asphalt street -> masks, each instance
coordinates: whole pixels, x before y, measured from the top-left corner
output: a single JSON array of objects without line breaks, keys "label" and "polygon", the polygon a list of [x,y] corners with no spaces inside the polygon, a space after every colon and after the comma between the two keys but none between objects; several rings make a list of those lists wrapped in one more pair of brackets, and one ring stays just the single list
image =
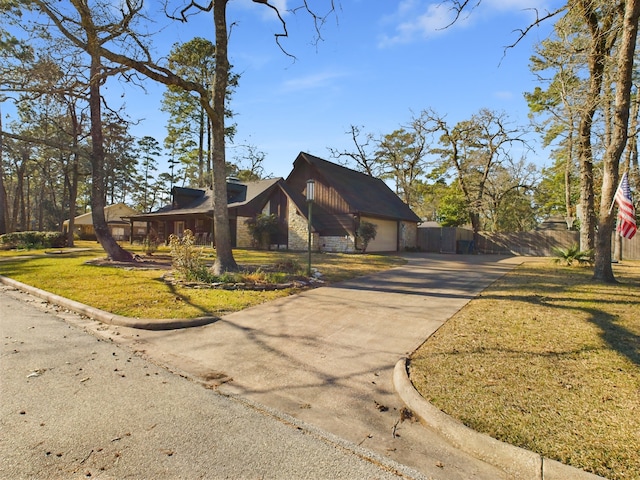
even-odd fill
[{"label": "asphalt street", "polygon": [[0,354],[0,479],[215,479],[219,478],[350,479],[426,478],[419,473],[333,435],[246,399],[221,394],[189,378],[175,374],[113,341],[82,329],[83,320],[69,312],[60,311],[40,300],[0,286],[0,324],[2,343]]}]

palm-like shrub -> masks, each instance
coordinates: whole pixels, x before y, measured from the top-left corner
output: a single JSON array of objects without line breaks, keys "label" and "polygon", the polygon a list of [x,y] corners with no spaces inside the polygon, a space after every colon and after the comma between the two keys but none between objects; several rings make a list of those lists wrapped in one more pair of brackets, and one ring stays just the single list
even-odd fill
[{"label": "palm-like shrub", "polygon": [[575,244],[565,249],[557,248],[553,248],[553,253],[556,258],[554,258],[554,263],[563,263],[569,267],[575,263],[579,265],[590,265],[594,262],[593,250],[581,251],[579,245]]}]

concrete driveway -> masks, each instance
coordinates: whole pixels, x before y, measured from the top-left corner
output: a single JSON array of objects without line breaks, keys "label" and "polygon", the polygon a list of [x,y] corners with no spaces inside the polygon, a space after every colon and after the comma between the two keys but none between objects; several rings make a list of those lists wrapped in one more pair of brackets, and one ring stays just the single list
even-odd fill
[{"label": "concrete driveway", "polygon": [[211,325],[171,331],[146,331],[105,325],[102,333],[119,342],[127,343],[135,350],[177,372],[217,387],[220,393],[242,397],[257,406],[265,405],[421,471],[427,476],[441,479],[506,478],[501,471],[450,447],[438,435],[409,418],[393,388],[393,368],[399,358],[412,352],[441,325],[487,286],[519,264],[523,259],[495,256],[409,254],[406,265],[382,273],[316,289],[228,315]]}]

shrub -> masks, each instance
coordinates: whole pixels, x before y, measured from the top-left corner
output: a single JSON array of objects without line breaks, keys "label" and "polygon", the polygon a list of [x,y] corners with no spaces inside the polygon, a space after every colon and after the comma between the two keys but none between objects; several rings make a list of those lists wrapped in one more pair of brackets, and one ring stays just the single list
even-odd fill
[{"label": "shrub", "polygon": [[276,271],[292,274],[300,274],[304,271],[302,266],[298,260],[294,259],[288,259],[278,262],[273,266]]},{"label": "shrub", "polygon": [[142,242],[142,246],[143,252],[147,255],[151,256],[155,252],[157,251],[158,246],[158,242],[156,237],[152,235],[146,235]]},{"label": "shrub", "polygon": [[188,281],[211,282],[212,276],[203,259],[203,248],[195,248],[195,238],[191,230],[186,229],[181,238],[173,234],[169,236],[169,242],[173,266],[177,275]]},{"label": "shrub", "polygon": [[368,246],[371,240],[375,239],[377,232],[377,225],[366,221],[362,221],[359,226],[357,230],[357,235],[361,238],[362,246],[362,253],[365,253]]},{"label": "shrub", "polygon": [[575,244],[566,249],[557,248],[553,248],[554,262],[557,263],[563,263],[568,266],[572,266],[575,261],[580,265],[590,265],[594,262],[593,251],[590,250],[586,251],[580,251],[579,245]]},{"label": "shrub", "polygon": [[0,235],[0,244],[7,248],[27,249],[27,250],[43,248],[61,248],[66,246],[67,240],[66,235],[60,232],[50,232],[27,231],[23,232],[16,232]]},{"label": "shrub", "polygon": [[274,214],[259,214],[255,217],[249,219],[245,222],[254,241],[254,243],[257,247],[266,249],[270,248],[270,236],[278,232],[278,217]]}]

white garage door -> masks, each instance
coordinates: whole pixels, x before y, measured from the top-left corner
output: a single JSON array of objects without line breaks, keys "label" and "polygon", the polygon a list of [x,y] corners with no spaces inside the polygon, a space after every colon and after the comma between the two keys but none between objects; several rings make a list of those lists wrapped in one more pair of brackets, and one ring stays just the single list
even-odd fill
[{"label": "white garage door", "polygon": [[398,222],[394,221],[377,219],[362,217],[360,221],[366,221],[377,225],[377,231],[376,238],[369,243],[367,250],[367,252],[382,252],[397,251],[397,242],[398,234],[397,230],[398,226]]}]

